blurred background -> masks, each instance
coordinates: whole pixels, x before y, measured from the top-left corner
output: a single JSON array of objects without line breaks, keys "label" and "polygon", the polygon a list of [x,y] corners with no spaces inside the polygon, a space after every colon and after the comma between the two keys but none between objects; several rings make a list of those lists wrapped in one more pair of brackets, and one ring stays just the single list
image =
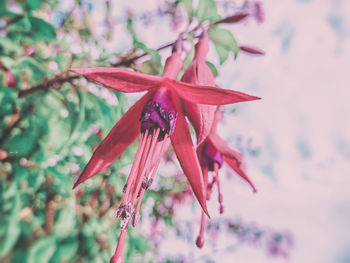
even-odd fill
[{"label": "blurred background", "polygon": [[[69,67],[116,66],[126,67],[149,74],[160,74],[165,59],[171,52],[170,48],[157,49],[175,41],[179,33],[205,20],[215,21],[239,13],[249,14],[246,18],[236,23],[220,24],[212,30],[209,61],[219,87],[236,90],[262,97],[262,100],[225,107],[225,117],[217,130],[231,147],[239,151],[246,161],[247,173],[258,188],[258,193],[252,194],[251,189],[226,166],[221,171],[222,191],[224,196],[225,214],[219,215],[215,189],[208,206],[211,218],[206,227],[206,241],[202,250],[196,247],[195,242],[199,229],[201,211],[171,150],[161,164],[156,181],[147,192],[142,208],[142,217],[138,227],[129,229],[124,256],[125,262],[298,262],[350,263],[350,129],[348,93],[350,57],[350,2],[345,0],[227,1],[200,0],[166,1],[44,1],[38,0],[0,2],[0,262],[108,262],[115,248],[120,229],[115,213],[122,196],[122,190],[136,150],[135,144],[108,169],[73,191],[72,186],[95,148],[122,115],[140,96],[118,93],[67,72]],[[194,34],[189,34],[186,49],[185,65],[189,64],[193,55]],[[238,48],[243,45],[256,47],[266,52],[265,56],[249,54]]]}]

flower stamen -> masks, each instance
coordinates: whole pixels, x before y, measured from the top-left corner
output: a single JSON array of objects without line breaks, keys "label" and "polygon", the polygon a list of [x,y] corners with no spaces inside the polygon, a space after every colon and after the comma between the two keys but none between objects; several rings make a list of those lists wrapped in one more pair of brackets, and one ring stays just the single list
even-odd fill
[{"label": "flower stamen", "polygon": [[135,227],[136,223],[137,224],[140,217],[140,209],[144,193],[150,186],[154,179],[155,174],[160,163],[161,158],[168,147],[170,143],[170,141],[167,137],[166,139],[156,144],[156,146],[154,150],[150,167],[149,172],[145,173],[148,174],[153,169],[152,173],[149,177],[145,175],[142,181],[141,185],[141,189],[139,189],[137,206],[135,212],[135,220],[132,221],[132,225]]},{"label": "flower stamen", "polygon": [[224,211],[223,200],[223,196],[221,192],[221,189],[219,177],[219,164],[215,162],[213,166],[214,166],[215,177],[216,185],[217,185],[218,199],[220,206],[220,213],[221,215]]},{"label": "flower stamen", "polygon": [[158,167],[160,163],[160,161],[165,152],[168,148],[170,143],[170,139],[168,138],[166,138],[166,139],[161,142],[163,143],[159,143],[161,144],[156,146],[158,146],[155,151],[156,152],[155,155],[156,156],[155,161],[154,159],[151,166],[153,170],[153,171],[150,177],[149,178],[150,181],[153,182],[154,178],[155,175]]},{"label": "flower stamen", "polygon": [[206,199],[209,200],[210,200],[210,193],[211,189],[209,189],[210,185],[208,182],[208,167],[206,166],[202,166],[202,171],[204,182],[205,187],[207,191]]},{"label": "flower stamen", "polygon": [[149,136],[150,141],[150,145],[148,149],[145,149],[143,156],[142,156],[139,170],[138,175],[136,181],[134,185],[133,193],[131,198],[131,202],[134,203],[140,190],[142,183],[142,178],[147,175],[148,171],[149,173],[149,168],[151,164],[151,160],[152,158],[155,146],[158,142],[158,137],[160,133],[160,129],[158,127],[157,129],[153,131],[153,134]]},{"label": "flower stamen", "polygon": [[149,130],[146,130],[142,135],[141,141],[137,152],[129,175],[125,186],[123,190],[124,194],[123,200],[122,203],[126,202],[125,201],[125,199],[129,194],[131,186],[131,183],[135,174],[135,169],[139,166],[140,160],[144,150],[145,145]]}]

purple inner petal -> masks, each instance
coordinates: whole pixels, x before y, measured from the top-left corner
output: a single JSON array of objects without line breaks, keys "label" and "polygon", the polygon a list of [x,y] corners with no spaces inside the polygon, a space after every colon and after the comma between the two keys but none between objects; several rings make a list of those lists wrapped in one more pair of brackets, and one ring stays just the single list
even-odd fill
[{"label": "purple inner petal", "polygon": [[201,165],[203,166],[207,166],[211,172],[212,171],[214,170],[214,163],[216,162],[219,166],[220,169],[222,165],[224,160],[223,159],[223,155],[218,151],[216,149],[211,143],[207,141],[203,147],[201,159]]},{"label": "purple inner petal", "polygon": [[153,132],[153,129],[160,128],[161,130],[159,137],[162,140],[166,134],[171,135],[173,132],[175,127],[177,115],[177,111],[168,91],[163,89],[160,89],[148,103],[147,103],[142,112],[140,120],[141,122],[141,133],[148,129]]}]

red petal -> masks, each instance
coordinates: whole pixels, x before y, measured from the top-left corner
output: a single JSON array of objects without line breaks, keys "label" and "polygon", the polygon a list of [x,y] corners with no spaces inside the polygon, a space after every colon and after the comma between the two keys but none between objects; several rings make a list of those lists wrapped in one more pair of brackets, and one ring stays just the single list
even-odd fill
[{"label": "red petal", "polygon": [[196,104],[220,105],[229,104],[240,102],[261,99],[258,97],[249,95],[241,92],[230,90],[213,87],[207,86],[201,86],[182,82],[173,80],[169,80],[170,85],[174,88],[179,96],[183,99]]},{"label": "red petal", "polygon": [[[203,64],[205,64],[205,63],[209,49],[210,40],[209,39],[208,30],[204,30],[201,37],[197,43],[195,47],[195,52],[194,61],[197,61]],[[198,84],[207,85],[212,85],[210,84],[200,83]],[[214,81],[214,76],[213,79],[210,81]]]},{"label": "red petal", "polygon": [[175,99],[177,106],[178,114],[176,122],[176,126],[174,132],[171,136],[171,142],[180,164],[188,180],[197,199],[202,207],[204,212],[210,217],[206,206],[206,191],[204,183],[200,165],[193,145],[188,125],[183,114],[181,110],[180,103],[177,98]]},{"label": "red petal", "polygon": [[[210,131],[214,118],[215,107],[214,106],[199,104],[194,104],[186,101],[183,102],[185,113],[186,114],[193,126],[196,132],[197,138],[197,144],[201,144],[208,135]],[[181,80],[181,81],[195,84],[208,85],[215,86],[215,80],[213,75],[209,67],[204,62],[198,62],[195,60],[186,70]]]},{"label": "red petal", "polygon": [[213,121],[215,108],[212,107],[214,106],[204,105],[199,105],[201,104],[195,105],[191,103],[185,102],[184,103],[184,108],[186,112],[186,114],[189,120],[193,126],[196,132],[197,138],[197,145],[201,144],[207,137],[209,135]]},{"label": "red petal", "polygon": [[214,147],[222,154],[227,157],[233,159],[237,160],[239,164],[243,163],[243,159],[241,155],[236,151],[230,148],[224,140],[219,136],[215,133],[212,132],[209,136],[209,138]]},{"label": "red petal", "polygon": [[251,181],[250,179],[246,174],[242,166],[243,165],[239,165],[236,159],[232,159],[227,157],[228,156],[224,156],[224,160],[236,173],[250,185],[254,193],[258,192],[255,186]]},{"label": "red petal", "polygon": [[172,55],[168,57],[165,63],[164,70],[162,74],[162,76],[173,79],[176,79],[183,65],[183,62],[180,55],[176,52],[174,53],[172,53]]},{"label": "red petal", "polygon": [[112,163],[113,161],[121,155],[136,138],[140,132],[140,124],[139,120],[143,107],[153,94],[153,92],[149,92],[145,95],[131,107],[115,125],[103,141],[99,145],[93,154],[90,160],[84,169],[84,170],[73,187],[74,188],[81,183],[95,175]]},{"label": "red petal", "polygon": [[97,82],[105,86],[119,91],[126,92],[138,92],[145,91],[158,86],[162,80],[162,77],[156,76],[135,72],[129,70],[118,68],[110,68],[96,67],[94,68],[71,68],[70,71],[74,72],[87,78]]},{"label": "red petal", "polygon": [[211,128],[211,133],[214,135],[216,135],[216,132],[218,124],[222,121],[223,115],[223,109],[222,107],[218,107],[215,112],[214,116],[214,120]]}]

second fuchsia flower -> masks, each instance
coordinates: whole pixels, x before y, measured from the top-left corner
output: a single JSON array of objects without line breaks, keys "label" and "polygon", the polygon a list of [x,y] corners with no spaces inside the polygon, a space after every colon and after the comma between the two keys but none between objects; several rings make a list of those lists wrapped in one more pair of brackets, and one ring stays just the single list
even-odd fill
[{"label": "second fuchsia flower", "polygon": [[[203,143],[197,148],[197,153],[202,169],[203,176],[207,191],[207,200],[210,200],[213,187],[216,183],[221,215],[224,211],[223,200],[223,196],[221,192],[219,173],[219,170],[225,161],[238,175],[250,185],[254,193],[258,191],[245,172],[245,167],[242,156],[237,152],[230,148],[222,138],[216,134],[217,124],[222,120],[222,113],[220,109],[216,109],[214,120],[210,133]],[[200,249],[204,244],[204,239],[205,217],[204,213],[202,211],[200,230],[199,236],[197,238],[196,244]],[[209,183],[209,172],[213,172],[212,181]]]},{"label": "second fuchsia flower", "polygon": [[[190,110],[189,118],[196,132],[198,144],[197,153],[201,165],[204,183],[207,193],[207,200],[209,200],[211,194],[212,188],[216,183],[218,192],[218,198],[220,205],[220,213],[224,212],[223,197],[221,193],[219,175],[218,171],[221,167],[224,161],[240,176],[250,184],[254,192],[257,192],[255,187],[245,173],[243,161],[241,155],[237,152],[229,148],[227,144],[217,135],[216,130],[218,124],[222,118],[222,114],[220,110],[216,110],[216,106],[194,104],[185,102],[186,108]],[[205,31],[196,46],[194,60],[186,70],[181,80],[189,83],[215,86],[215,78],[210,68],[206,63],[206,59],[209,48],[209,40],[207,32]],[[204,244],[205,215],[202,210],[200,233],[196,242],[197,246],[201,248]],[[209,184],[208,179],[210,171],[214,172],[213,180]]]},{"label": "second fuchsia flower", "polygon": [[[158,168],[162,156],[171,143],[182,168],[204,212],[208,214],[206,206],[206,188],[203,178],[200,164],[198,160],[185,117],[186,116],[195,123],[200,122],[195,128],[200,141],[204,139],[209,132],[212,123],[213,109],[202,110],[200,106],[198,111],[193,105],[221,105],[258,99],[260,98],[235,91],[216,88],[212,83],[187,83],[175,80],[182,66],[182,61],[180,57],[183,49],[180,37],[176,44],[175,52],[167,59],[162,76],[153,76],[118,68],[92,68],[70,69],[74,72],[113,89],[124,92],[135,92],[148,91],[145,95],[130,108],[116,124],[98,147],[75,184],[74,188],[81,183],[95,175],[108,166],[123,153],[134,140],[141,134],[141,141],[133,164],[124,189],[124,195],[116,215],[121,218],[121,232],[116,251],[110,262],[122,262],[122,252],[127,230],[129,223],[135,226],[140,218],[139,212],[144,192],[151,184]],[[198,59],[202,59],[202,55],[198,55]],[[197,84],[203,84],[212,86],[202,86]]]},{"label": "second fuchsia flower", "polygon": [[[215,78],[210,68],[206,63],[207,55],[209,51],[209,41],[208,32],[204,31],[200,39],[195,47],[195,53],[194,58],[192,62],[186,70],[182,76],[181,81],[198,85],[202,85],[215,86]],[[212,126],[213,120],[214,120],[215,106],[211,105],[198,104],[194,104],[186,101],[184,101],[185,109],[189,119],[194,128],[196,132],[197,138],[197,144],[201,144],[208,135]]]}]

